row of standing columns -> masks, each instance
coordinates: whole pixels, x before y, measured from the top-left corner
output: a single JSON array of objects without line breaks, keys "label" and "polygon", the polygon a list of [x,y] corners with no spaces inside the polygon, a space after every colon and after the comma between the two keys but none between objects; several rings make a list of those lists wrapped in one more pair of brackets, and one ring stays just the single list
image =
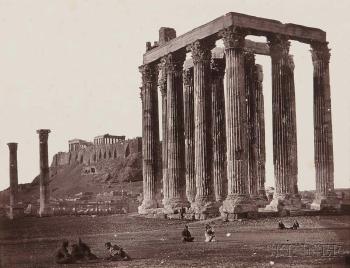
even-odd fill
[{"label": "row of standing columns", "polygon": [[94,143],[98,145],[105,144],[114,144],[118,142],[119,141],[121,140],[118,138],[106,137],[102,137],[104,138],[96,138],[94,141]]},{"label": "row of standing columns", "polygon": [[[50,174],[49,175],[48,152],[48,136],[51,130],[45,129],[36,130],[39,135],[39,143],[40,165],[40,199],[39,216],[47,216],[51,214],[51,211],[49,203],[50,201],[49,180]],[[18,176],[17,157],[17,153],[18,143],[8,143],[9,151],[9,166],[10,188],[9,190],[10,194],[10,205],[9,218],[12,219],[23,216],[23,208],[20,204],[18,198]]]},{"label": "row of standing columns", "polygon": [[[193,67],[186,69],[185,58],[185,51],[181,50],[167,55],[160,60],[159,66],[154,62],[141,67],[143,83],[141,91],[143,118],[143,158],[144,200],[138,211],[143,214],[160,206],[156,199],[162,180],[164,210],[170,212],[187,205],[199,217],[218,214],[219,210],[223,213],[245,213],[256,212],[258,207],[266,205],[265,180],[265,142],[264,99],[262,89],[262,67],[255,63],[254,53],[245,49],[245,33],[232,28],[227,28],[220,32],[225,48],[225,59],[215,57],[211,52],[216,42],[210,38],[196,41],[186,48],[192,54]],[[289,53],[290,43],[286,36],[274,35],[268,37],[272,63],[273,148],[273,159],[276,191],[273,200],[267,207],[278,211],[282,207],[290,210],[302,208],[297,185],[297,147],[294,72],[293,58]],[[316,193],[313,208],[321,208],[336,205],[334,197],[332,139],[328,65],[329,61],[329,51],[326,44],[312,44],[312,52],[314,67],[314,105],[315,139]],[[159,140],[157,84],[161,90],[162,102],[162,176],[158,176],[159,172],[158,150]],[[224,88],[224,75],[227,83]]]}]

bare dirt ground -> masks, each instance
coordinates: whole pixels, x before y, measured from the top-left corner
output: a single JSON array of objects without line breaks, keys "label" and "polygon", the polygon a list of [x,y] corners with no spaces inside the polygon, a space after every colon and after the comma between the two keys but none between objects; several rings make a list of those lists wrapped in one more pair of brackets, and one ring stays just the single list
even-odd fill
[{"label": "bare dirt ground", "polygon": [[[280,230],[276,229],[278,218],[235,221],[224,223],[220,220],[212,221],[216,235],[217,241],[212,243],[204,243],[204,227],[207,222],[189,222],[178,220],[172,220],[143,218],[135,215],[114,215],[97,217],[85,216],[77,217],[25,218],[21,220],[10,221],[4,219],[0,220],[0,268],[15,267],[33,267],[37,268],[46,267],[110,267],[290,267],[350,267],[345,261],[346,255],[350,254],[350,216],[324,216],[292,217],[282,218],[286,226],[291,225],[294,219],[298,220],[301,226],[300,230]],[[101,258],[105,256],[104,243],[110,241],[123,247],[134,260],[127,262],[110,262],[102,260],[92,263],[84,263],[65,265],[56,265],[53,260],[53,255],[61,240],[65,238],[74,243],[80,236],[91,248],[94,253]],[[195,239],[194,243],[181,243],[181,232],[185,223],[188,223],[191,232]]]}]

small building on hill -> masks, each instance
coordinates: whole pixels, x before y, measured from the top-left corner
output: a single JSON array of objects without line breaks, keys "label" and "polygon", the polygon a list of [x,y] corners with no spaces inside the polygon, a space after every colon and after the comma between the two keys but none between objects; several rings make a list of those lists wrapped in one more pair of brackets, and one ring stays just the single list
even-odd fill
[{"label": "small building on hill", "polygon": [[76,151],[86,148],[94,144],[91,144],[93,143],[84,140],[78,139],[73,139],[68,141],[69,145],[69,152]]},{"label": "small building on hill", "polygon": [[103,134],[105,135],[96,136],[94,139],[94,143],[95,145],[108,144],[114,144],[120,141],[124,141],[125,140],[125,136],[119,136],[107,134]]}]

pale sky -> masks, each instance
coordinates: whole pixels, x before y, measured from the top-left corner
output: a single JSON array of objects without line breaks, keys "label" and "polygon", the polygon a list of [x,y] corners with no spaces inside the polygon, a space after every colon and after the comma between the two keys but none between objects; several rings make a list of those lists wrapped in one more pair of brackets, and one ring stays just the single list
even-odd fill
[{"label": "pale sky", "polygon": [[[0,190],[9,187],[7,142],[19,142],[18,161],[19,183],[30,182],[39,172],[39,144],[36,129],[49,127],[52,131],[49,137],[49,162],[57,151],[68,151],[68,139],[79,138],[92,141],[94,136],[107,133],[132,137],[141,136],[141,104],[139,96],[140,75],[137,67],[141,65],[146,41],[158,41],[158,29],[163,26],[175,28],[180,35],[229,12],[236,12],[319,28],[326,31],[332,56],[330,67],[335,169],[335,187],[350,187],[350,123],[349,88],[350,36],[349,1],[273,1],[243,1],[235,0],[197,1],[185,0],[178,1],[56,0],[0,0]],[[297,112],[299,189],[315,189],[315,182],[313,136],[312,66],[309,46],[293,41],[290,53],[294,55]],[[265,105],[267,162],[267,185],[274,186],[272,158],[271,71],[270,57],[258,56],[257,63],[263,64]],[[262,42],[266,38],[257,38]]]}]

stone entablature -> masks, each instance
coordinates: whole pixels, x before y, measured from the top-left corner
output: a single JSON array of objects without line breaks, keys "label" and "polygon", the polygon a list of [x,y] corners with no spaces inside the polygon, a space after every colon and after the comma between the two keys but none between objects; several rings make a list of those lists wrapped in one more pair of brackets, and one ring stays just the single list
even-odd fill
[{"label": "stone entablature", "polygon": [[96,136],[94,139],[94,144],[97,145],[110,144],[114,144],[120,141],[124,141],[125,140],[125,136],[124,135],[120,136],[113,135],[107,134],[103,134],[105,135]]},{"label": "stone entablature", "polygon": [[110,144],[98,145],[94,145],[74,151],[66,152],[60,152],[54,155],[52,160],[51,167],[57,167],[71,164],[76,163],[80,163],[86,165],[90,165],[99,161],[107,159],[114,159],[122,157],[126,157],[130,154],[142,152],[142,139],[139,137],[127,140],[119,141],[118,143]]}]

